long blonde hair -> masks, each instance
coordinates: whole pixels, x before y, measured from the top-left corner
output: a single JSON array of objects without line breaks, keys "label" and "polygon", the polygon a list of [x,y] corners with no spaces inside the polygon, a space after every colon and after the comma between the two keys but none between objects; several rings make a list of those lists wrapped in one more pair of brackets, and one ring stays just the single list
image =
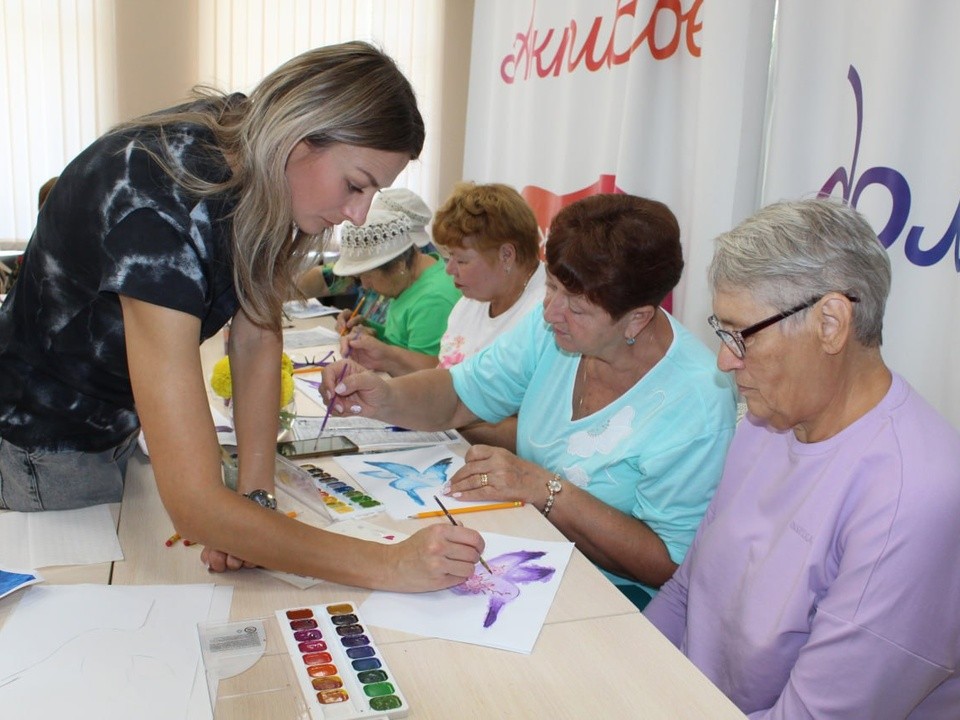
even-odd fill
[{"label": "long blonde hair", "polygon": [[356,41],[313,49],[293,58],[265,77],[246,99],[205,88],[195,88],[194,97],[207,99],[206,104],[180,107],[142,117],[114,128],[118,130],[168,126],[185,123],[200,125],[212,131],[215,148],[231,163],[232,177],[217,184],[191,174],[172,158],[156,158],[178,184],[203,197],[220,194],[237,196],[232,231],[234,283],[241,308],[258,324],[276,328],[281,316],[282,303],[296,292],[296,280],[314,252],[320,250],[329,232],[317,237],[293,230],[293,217],[284,169],[290,153],[301,140],[318,149],[338,143],[393,152],[407,152],[412,160],[420,156],[426,132],[412,87],[391,58],[368,43]]}]

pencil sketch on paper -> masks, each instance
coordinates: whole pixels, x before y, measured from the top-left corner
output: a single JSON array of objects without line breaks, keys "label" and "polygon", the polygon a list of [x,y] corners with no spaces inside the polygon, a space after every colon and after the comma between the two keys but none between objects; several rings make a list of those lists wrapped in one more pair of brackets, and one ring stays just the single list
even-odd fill
[{"label": "pencil sketch on paper", "polygon": [[421,488],[435,488],[444,484],[447,480],[447,470],[454,458],[445,456],[422,471],[413,466],[401,463],[366,460],[367,464],[381,469],[360,472],[361,474],[380,479],[389,480],[390,487],[405,493],[412,500],[420,506],[424,506],[425,502],[418,492]]},{"label": "pencil sketch on paper", "polygon": [[547,552],[521,550],[500,555],[488,561],[492,574],[482,570],[476,573],[463,583],[450,589],[454,593],[460,595],[488,595],[488,609],[483,624],[483,628],[489,628],[496,622],[501,609],[507,604],[517,599],[521,593],[519,585],[535,582],[547,583],[557,571],[554,567],[527,564],[543,556]]}]

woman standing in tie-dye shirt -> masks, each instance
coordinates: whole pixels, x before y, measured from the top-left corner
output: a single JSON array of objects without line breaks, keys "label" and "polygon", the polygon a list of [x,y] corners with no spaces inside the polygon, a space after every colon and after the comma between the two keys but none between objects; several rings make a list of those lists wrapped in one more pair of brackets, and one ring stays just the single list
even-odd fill
[{"label": "woman standing in tie-dye shirt", "polygon": [[[404,590],[429,590],[453,585],[470,576],[483,544],[479,534],[447,524],[430,527],[403,543],[389,548],[309,528],[272,510],[280,375],[282,302],[295,294],[295,279],[335,225],[347,220],[362,224],[375,192],[389,185],[423,147],[424,125],[411,87],[390,58],[366,43],[347,43],[304,52],[270,74],[248,96],[208,93],[187,104],[129,122],[99,138],[64,169],[40,212],[18,282],[0,310],[0,507],[28,511],[72,508],[121,500],[125,466],[142,425],[161,498],[179,534],[206,545],[201,558],[214,572],[255,564],[355,585]],[[231,319],[229,345],[239,457],[238,494],[223,486],[217,438],[209,410],[198,348]]]}]

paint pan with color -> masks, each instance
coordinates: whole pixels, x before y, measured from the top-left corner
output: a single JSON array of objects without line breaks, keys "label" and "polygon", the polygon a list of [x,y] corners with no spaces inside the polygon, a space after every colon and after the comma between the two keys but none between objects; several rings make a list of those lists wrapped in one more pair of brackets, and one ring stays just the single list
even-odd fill
[{"label": "paint pan with color", "polygon": [[354,604],[349,602],[337,602],[329,604],[280,610],[276,614],[300,686],[313,720],[349,720],[380,717],[397,718],[407,717],[410,708]]}]

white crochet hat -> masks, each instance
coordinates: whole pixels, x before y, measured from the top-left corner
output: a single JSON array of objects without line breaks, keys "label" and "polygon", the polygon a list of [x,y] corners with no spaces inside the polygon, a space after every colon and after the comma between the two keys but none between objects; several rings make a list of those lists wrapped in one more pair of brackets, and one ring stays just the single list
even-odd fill
[{"label": "white crochet hat", "polygon": [[424,202],[416,193],[404,188],[382,190],[374,200],[365,223],[361,227],[344,222],[340,236],[340,257],[332,268],[335,275],[348,276],[357,275],[381,266],[399,256],[412,245],[425,246],[431,241],[425,229],[433,214]]}]

